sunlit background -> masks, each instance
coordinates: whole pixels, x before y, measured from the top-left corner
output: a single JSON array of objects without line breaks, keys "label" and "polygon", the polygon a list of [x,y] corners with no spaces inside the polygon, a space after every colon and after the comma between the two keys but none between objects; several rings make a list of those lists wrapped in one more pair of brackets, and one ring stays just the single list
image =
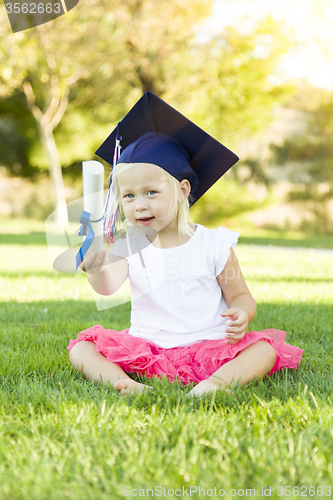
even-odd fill
[{"label": "sunlit background", "polygon": [[221,27],[232,26],[237,26],[241,32],[251,32],[259,21],[269,16],[283,24],[285,30],[292,30],[295,43],[282,58],[276,69],[276,77],[284,80],[304,78],[314,86],[333,91],[333,3],[329,0],[320,0],[315,2],[310,0],[282,0],[278,2],[271,0],[255,0],[247,2],[240,0],[229,1],[217,0],[214,5],[212,18],[208,22],[209,27],[215,32],[220,31]]},{"label": "sunlit background", "polygon": [[82,1],[71,12],[40,27],[12,34],[2,7],[0,73],[0,215],[3,220],[45,220],[54,209],[82,196],[81,161],[94,158],[95,150],[117,123],[147,89],[154,92],[238,154],[241,161],[192,208],[192,219],[208,226],[224,225],[242,229],[247,233],[259,230],[329,235],[333,233],[333,53],[333,4],[328,0],[225,0],[184,2],[143,0],[114,1],[112,5],[104,1]]}]

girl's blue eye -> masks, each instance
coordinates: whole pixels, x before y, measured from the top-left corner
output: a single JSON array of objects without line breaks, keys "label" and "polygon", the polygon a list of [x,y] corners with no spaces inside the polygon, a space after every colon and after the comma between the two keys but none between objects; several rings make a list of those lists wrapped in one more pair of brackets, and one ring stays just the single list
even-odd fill
[{"label": "girl's blue eye", "polygon": [[[124,199],[131,199],[135,196],[131,193],[127,193],[129,194],[124,195]],[[148,193],[148,195],[152,195],[156,194],[156,191],[152,190],[149,190]]]}]

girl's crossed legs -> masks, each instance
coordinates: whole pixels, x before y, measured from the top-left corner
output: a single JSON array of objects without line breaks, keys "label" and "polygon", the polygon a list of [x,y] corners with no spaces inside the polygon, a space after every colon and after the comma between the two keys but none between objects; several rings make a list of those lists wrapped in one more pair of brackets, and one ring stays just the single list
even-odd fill
[{"label": "girl's crossed legs", "polygon": [[189,397],[202,394],[206,392],[212,392],[219,388],[222,389],[226,387],[235,385],[239,382],[242,386],[256,379],[258,379],[268,374],[274,366],[276,358],[275,349],[269,343],[264,340],[259,340],[238,353],[235,358],[221,366],[216,372],[207,379],[202,381],[193,388],[187,395]]},{"label": "girl's crossed legs", "polygon": [[134,392],[141,393],[146,388],[151,391],[152,387],[137,382],[130,378],[118,365],[107,360],[105,356],[96,350],[95,343],[90,341],[82,341],[74,345],[71,351],[69,360],[72,366],[81,372],[89,380],[93,380],[104,383],[110,382],[116,390],[120,390],[120,394],[125,395],[129,392]]},{"label": "girl's crossed legs", "polygon": [[[267,341],[261,340],[256,342],[237,354],[234,359],[226,363],[215,372],[212,376],[196,385],[186,396],[198,396],[206,392],[211,392],[219,388],[223,389],[225,386],[239,384],[245,385],[255,379],[260,378],[269,373],[275,364],[276,355],[274,349]],[[89,341],[78,342],[71,350],[70,361],[73,367],[82,372],[87,379],[105,383],[110,382],[116,390],[120,390],[120,394],[125,395],[129,392],[134,392],[141,393],[146,387],[149,391],[152,387],[139,383],[130,378],[118,365],[107,360],[104,355],[97,351],[94,343]]]}]

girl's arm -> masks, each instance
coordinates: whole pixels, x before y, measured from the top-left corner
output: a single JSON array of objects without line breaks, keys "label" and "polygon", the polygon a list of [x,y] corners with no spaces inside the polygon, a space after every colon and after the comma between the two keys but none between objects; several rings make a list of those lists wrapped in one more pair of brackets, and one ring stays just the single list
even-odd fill
[{"label": "girl's arm", "polygon": [[234,344],[243,338],[249,323],[253,320],[256,312],[256,303],[243,277],[235,252],[230,247],[230,252],[228,260],[222,272],[217,278],[219,283],[225,300],[229,308],[223,312],[221,316],[224,317],[229,316],[231,319],[231,324],[226,328],[227,336],[227,343]]},{"label": "girl's arm", "polygon": [[111,255],[110,263],[107,263],[107,254],[104,250],[100,252],[88,254],[81,263],[80,268],[87,273],[88,280],[95,291],[102,295],[112,295],[120,288],[128,276],[128,265],[126,259]]}]

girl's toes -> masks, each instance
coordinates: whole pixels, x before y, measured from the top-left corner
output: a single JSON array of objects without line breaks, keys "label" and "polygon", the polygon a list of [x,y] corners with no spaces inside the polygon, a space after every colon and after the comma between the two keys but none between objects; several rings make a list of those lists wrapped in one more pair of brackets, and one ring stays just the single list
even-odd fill
[{"label": "girl's toes", "polygon": [[131,379],[127,379],[125,380],[117,380],[114,384],[114,389],[119,390],[121,395],[126,395],[129,393],[142,393],[145,389],[150,390],[154,389],[150,386],[138,383]]},{"label": "girl's toes", "polygon": [[117,380],[114,384],[114,388],[120,392],[122,394],[127,392],[128,385],[127,380]]}]

